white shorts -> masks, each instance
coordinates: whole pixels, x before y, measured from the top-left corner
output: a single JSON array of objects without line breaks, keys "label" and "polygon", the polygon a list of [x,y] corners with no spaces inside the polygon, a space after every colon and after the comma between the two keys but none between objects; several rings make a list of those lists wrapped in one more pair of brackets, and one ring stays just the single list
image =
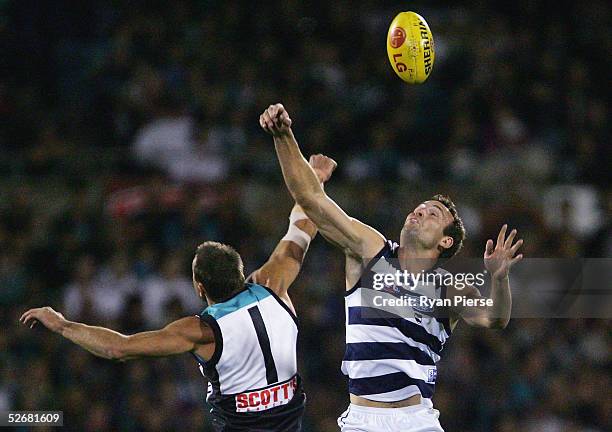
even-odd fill
[{"label": "white shorts", "polygon": [[444,432],[438,420],[439,416],[439,411],[424,404],[417,405],[400,408],[378,408],[366,407],[350,404],[348,408],[338,419],[338,424],[342,432]]}]

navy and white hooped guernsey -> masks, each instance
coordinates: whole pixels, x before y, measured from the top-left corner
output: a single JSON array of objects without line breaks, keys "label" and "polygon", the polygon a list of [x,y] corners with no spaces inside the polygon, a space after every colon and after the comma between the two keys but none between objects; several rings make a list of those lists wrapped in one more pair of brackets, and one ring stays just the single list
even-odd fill
[{"label": "navy and white hooped guernsey", "polygon": [[206,401],[212,406],[213,424],[217,431],[246,431],[250,430],[265,431],[300,431],[305,402],[305,398],[300,377],[297,373],[296,349],[298,329],[296,316],[276,294],[266,287],[252,283],[245,283],[244,289],[226,301],[212,305],[203,310],[199,317],[212,328],[215,336],[215,351],[209,362],[195,355],[202,373],[209,381]]},{"label": "navy and white hooped guernsey", "polygon": [[[437,373],[436,364],[440,359],[440,353],[451,332],[446,308],[435,308],[427,313],[419,312],[410,317],[400,316],[383,309],[372,307],[372,303],[367,300],[372,296],[374,275],[381,273],[373,268],[399,269],[390,265],[393,260],[397,263],[399,244],[386,240],[383,248],[369,263],[356,285],[345,294],[346,329],[346,349],[342,365],[342,372],[349,377],[349,392],[373,401],[386,402],[400,401],[417,394],[428,400],[433,396]],[[436,298],[446,298],[445,286],[434,286]],[[441,274],[448,273],[439,268],[432,271]]]}]

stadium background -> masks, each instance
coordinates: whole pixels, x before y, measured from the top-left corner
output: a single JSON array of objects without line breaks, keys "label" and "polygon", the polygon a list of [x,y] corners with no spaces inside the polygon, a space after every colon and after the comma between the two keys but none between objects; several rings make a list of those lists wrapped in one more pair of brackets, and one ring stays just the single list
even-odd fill
[{"label": "stadium background", "polygon": [[[609,111],[610,5],[606,2],[467,1],[457,5],[363,1],[301,2],[291,0],[257,6],[249,2],[211,1],[55,2],[1,1],[0,44],[4,66],[0,76],[0,323],[0,410],[63,409],[68,430],[209,430],[203,402],[206,386],[191,356],[117,364],[101,360],[43,330],[32,331],[17,325],[18,316],[28,307],[51,304],[71,319],[104,325],[127,333],[153,328],[201,308],[191,290],[189,261],[196,245],[207,238],[227,242],[239,250],[249,271],[262,264],[284,233],[291,202],[280,177],[271,138],[258,128],[258,116],[270,103],[283,102],[294,120],[294,130],[306,154],[323,152],[340,162],[327,190],[348,212],[395,239],[407,211],[434,192],[447,192],[458,204],[469,232],[464,256],[480,257],[485,242],[506,221],[525,238],[524,254],[534,257],[612,256]],[[610,320],[513,320],[505,331],[479,331],[461,325],[445,351],[434,401],[447,431],[611,431]],[[343,260],[341,254],[318,238],[311,247],[304,270],[291,290],[301,321],[299,357],[308,395],[306,431],[336,431],[335,418],[347,406],[346,383],[339,370],[343,347]],[[391,71],[384,48],[387,25],[398,11],[416,10],[429,20],[438,51],[432,76],[424,86],[405,86]]]}]

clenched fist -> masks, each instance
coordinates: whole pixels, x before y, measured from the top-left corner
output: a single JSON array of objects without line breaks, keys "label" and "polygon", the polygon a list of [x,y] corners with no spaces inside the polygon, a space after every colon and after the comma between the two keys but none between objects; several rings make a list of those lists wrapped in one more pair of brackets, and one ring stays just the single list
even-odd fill
[{"label": "clenched fist", "polygon": [[278,103],[279,104],[270,105],[260,116],[260,125],[264,130],[274,136],[280,136],[288,133],[291,129],[291,124],[292,122],[287,112],[282,104]]},{"label": "clenched fist", "polygon": [[333,172],[337,168],[337,163],[332,159],[326,156],[321,154],[313,155],[309,158],[309,163],[317,175],[318,178],[321,183],[327,182],[330,178]]}]

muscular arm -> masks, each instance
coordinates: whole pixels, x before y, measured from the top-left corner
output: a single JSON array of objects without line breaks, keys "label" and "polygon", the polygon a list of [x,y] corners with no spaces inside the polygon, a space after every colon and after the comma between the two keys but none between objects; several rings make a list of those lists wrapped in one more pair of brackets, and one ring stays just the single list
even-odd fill
[{"label": "muscular arm", "polygon": [[[255,282],[265,285],[276,293],[279,297],[284,298],[287,296],[287,290],[299,273],[302,263],[306,251],[299,245],[293,241],[285,240],[281,240],[278,244],[266,263],[251,275],[251,279]],[[312,239],[316,235],[317,231],[316,227],[313,222],[308,219],[302,219],[293,223],[296,227],[305,233]],[[301,211],[300,207],[296,205],[293,210]]]},{"label": "muscular arm", "polygon": [[315,224],[323,236],[329,241],[343,250],[345,254],[353,257],[360,261],[365,258],[374,256],[384,245],[384,237],[376,230],[348,216],[324,191],[318,182],[315,174],[302,154],[290,128],[290,120],[282,105],[276,105],[269,108],[262,116],[260,120],[262,127],[273,135],[276,150],[286,184],[292,196]]},{"label": "muscular arm", "polygon": [[[455,312],[465,321],[472,326],[491,328],[504,328],[508,325],[511,315],[512,301],[509,280],[509,270],[516,263],[522,259],[522,254],[515,255],[523,243],[522,239],[513,244],[517,231],[513,229],[506,239],[507,225],[504,225],[499,232],[496,245],[492,240],[488,240],[485,246],[484,259],[485,266],[491,277],[491,291],[490,298],[492,305],[467,306],[455,308]],[[462,296],[479,301],[485,299],[475,287],[468,287],[462,290],[453,288],[448,291],[451,296]]]},{"label": "muscular arm", "polygon": [[[317,228],[307,216],[299,205],[295,204],[289,217],[290,223],[288,232],[279,243],[266,263],[251,275],[251,279],[255,282],[263,284],[271,289],[291,307],[292,307],[287,291],[297,276],[301,268],[302,262],[311,240],[316,236]],[[309,162],[322,187],[330,178],[337,165],[331,158],[323,155],[312,155]]]},{"label": "muscular arm", "polygon": [[212,354],[214,347],[214,336],[212,330],[197,317],[186,317],[173,322],[160,330],[144,332],[128,336],[104,327],[91,326],[81,323],[66,320],[63,316],[49,307],[28,310],[21,318],[22,322],[33,327],[37,322],[41,322],[46,327],[59,334],[97,356],[108,359],[123,361],[143,357],[158,357],[190,352],[204,348]]}]

